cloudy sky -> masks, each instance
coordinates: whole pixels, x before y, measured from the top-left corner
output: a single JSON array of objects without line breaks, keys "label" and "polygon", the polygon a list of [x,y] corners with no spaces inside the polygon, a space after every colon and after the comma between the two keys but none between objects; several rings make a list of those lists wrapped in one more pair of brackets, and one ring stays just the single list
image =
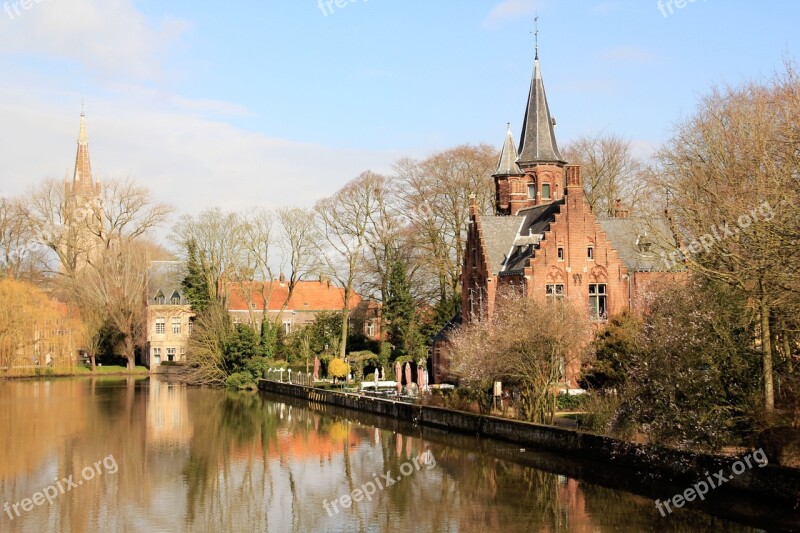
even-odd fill
[{"label": "cloudy sky", "polygon": [[714,85],[768,78],[787,58],[798,59],[800,4],[794,0],[759,2],[739,0],[606,0],[277,0],[205,2],[194,0],[0,0],[0,196],[19,194],[47,177],[62,178],[73,165],[81,105],[85,103],[93,168],[103,177],[130,176],[152,189],[159,200],[173,203],[176,213],[195,213],[211,205],[233,210],[250,206],[309,205],[366,169],[387,173],[398,157],[419,156],[462,143],[502,143],[506,121],[518,133],[533,66],[533,15],[539,14],[541,66],[561,145],[583,133],[609,131],[630,139],[642,155],[665,141],[674,122],[693,111],[698,99]]}]

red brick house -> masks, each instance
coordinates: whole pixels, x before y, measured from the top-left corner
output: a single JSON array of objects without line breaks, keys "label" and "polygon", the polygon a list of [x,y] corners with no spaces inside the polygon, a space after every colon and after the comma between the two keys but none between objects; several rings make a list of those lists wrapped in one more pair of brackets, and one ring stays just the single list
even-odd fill
[{"label": "red brick house", "polygon": [[[496,171],[493,175],[496,189],[496,215],[482,217],[474,204],[471,208],[462,273],[461,313],[444,329],[451,330],[460,323],[485,320],[493,316],[498,289],[512,287],[530,297],[568,299],[588,310],[590,318],[600,326],[611,316],[639,305],[646,286],[653,281],[668,279],[675,274],[661,256],[669,247],[663,236],[671,234],[662,222],[631,218],[619,208],[615,219],[599,220],[585,199],[580,167],[567,164],[559,153],[552,118],[548,106],[537,53],[518,152],[509,126]],[[433,357],[434,379],[437,383],[447,379],[447,362],[442,352],[447,331],[443,330],[434,340]],[[568,386],[576,387],[579,368],[567,368],[564,378]]]}]

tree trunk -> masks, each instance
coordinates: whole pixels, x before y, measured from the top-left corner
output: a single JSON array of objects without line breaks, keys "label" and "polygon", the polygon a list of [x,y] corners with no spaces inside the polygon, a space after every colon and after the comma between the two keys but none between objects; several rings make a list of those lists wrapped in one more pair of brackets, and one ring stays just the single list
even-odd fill
[{"label": "tree trunk", "polygon": [[781,322],[783,349],[784,353],[787,360],[787,370],[789,374],[793,374],[793,360],[791,346],[790,335],[784,319]]},{"label": "tree trunk", "polygon": [[769,318],[770,314],[769,306],[762,300],[760,304],[761,323],[762,361],[763,365],[764,395],[765,402],[764,406],[766,413],[772,413],[774,409],[773,363],[772,358],[772,350],[770,322]]},{"label": "tree trunk", "polygon": [[91,371],[94,372],[96,367],[96,356],[94,352],[92,352],[91,354],[90,352]]}]

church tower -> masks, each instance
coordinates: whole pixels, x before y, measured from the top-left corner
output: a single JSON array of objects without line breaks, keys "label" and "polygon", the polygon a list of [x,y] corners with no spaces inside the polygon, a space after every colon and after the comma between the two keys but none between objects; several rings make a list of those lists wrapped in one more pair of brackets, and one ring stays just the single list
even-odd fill
[{"label": "church tower", "polygon": [[509,126],[498,166],[494,176],[496,187],[497,215],[515,215],[522,209],[555,201],[563,198],[565,186],[564,176],[566,163],[559,153],[554,130],[555,122],[550,113],[540,69],[537,46],[531,83],[521,134],[518,153],[511,166],[510,161],[512,154],[516,153]]},{"label": "church tower", "polygon": [[97,249],[101,235],[102,221],[101,185],[99,179],[93,179],[90,161],[85,112],[81,112],[77,151],[72,181],[67,177],[65,181],[63,215],[64,229],[61,246],[61,271],[75,272],[91,260]]}]

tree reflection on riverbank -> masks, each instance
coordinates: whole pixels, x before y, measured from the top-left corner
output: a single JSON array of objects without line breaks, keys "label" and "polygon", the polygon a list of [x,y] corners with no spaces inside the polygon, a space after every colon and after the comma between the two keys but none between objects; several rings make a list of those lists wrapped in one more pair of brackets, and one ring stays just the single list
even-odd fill
[{"label": "tree reflection on riverbank", "polygon": [[[0,460],[0,493],[6,502],[18,502],[53,482],[53,478],[70,475],[110,454],[120,466],[117,474],[101,476],[58,498],[53,505],[39,506],[11,521],[6,514],[0,516],[1,531],[167,530],[172,531],[487,531],[588,531],[705,529],[718,527],[733,531],[747,529],[697,512],[678,512],[665,519],[660,517],[649,499],[585,483],[481,452],[466,436],[423,439],[413,426],[338,412],[323,406],[297,405],[259,394],[188,388],[151,379],[139,382],[124,379],[111,381],[83,380],[0,382],[0,434],[4,435]],[[381,479],[384,473],[395,481],[347,508],[323,506]]]}]

